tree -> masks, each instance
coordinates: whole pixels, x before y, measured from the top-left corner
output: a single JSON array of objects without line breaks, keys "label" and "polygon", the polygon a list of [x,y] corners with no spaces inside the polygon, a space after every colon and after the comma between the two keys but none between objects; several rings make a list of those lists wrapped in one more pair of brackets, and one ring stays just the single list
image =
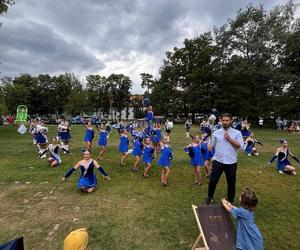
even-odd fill
[{"label": "tree", "polygon": [[145,73],[141,73],[140,75],[142,80],[141,84],[142,88],[147,88],[147,93],[149,94],[153,86],[153,81],[154,83],[153,76],[151,74]]},{"label": "tree", "polygon": [[108,92],[110,97],[110,101],[113,107],[117,110],[119,114],[119,119],[121,116],[121,111],[125,108],[129,106],[130,102],[130,89],[132,86],[132,82],[129,77],[122,74],[111,74],[107,79],[108,82],[107,87]]}]

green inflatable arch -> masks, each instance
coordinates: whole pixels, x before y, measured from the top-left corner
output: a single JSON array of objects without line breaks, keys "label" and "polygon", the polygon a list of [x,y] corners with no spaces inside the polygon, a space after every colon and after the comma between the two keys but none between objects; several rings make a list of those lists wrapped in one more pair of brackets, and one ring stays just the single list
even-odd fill
[{"label": "green inflatable arch", "polygon": [[16,122],[26,122],[27,120],[28,113],[28,109],[27,106],[23,105],[19,105],[17,108],[17,111]]}]

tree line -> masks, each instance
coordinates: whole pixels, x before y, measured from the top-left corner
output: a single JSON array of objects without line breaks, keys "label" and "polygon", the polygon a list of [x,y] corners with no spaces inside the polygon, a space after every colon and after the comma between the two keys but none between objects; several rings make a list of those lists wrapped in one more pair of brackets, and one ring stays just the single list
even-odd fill
[{"label": "tree line", "polygon": [[[299,116],[300,94],[300,20],[295,18],[296,4],[292,1],[284,5],[277,5],[267,12],[263,7],[250,5],[238,11],[237,15],[220,27],[216,27],[210,32],[204,33],[192,39],[185,39],[181,48],[174,47],[172,51],[167,51],[159,72],[159,77],[155,78],[147,73],[141,73],[141,86],[146,89],[144,96],[149,97],[156,113],[166,116],[170,114],[185,114],[208,113],[214,107],[221,111],[226,111],[241,116],[256,117],[261,116],[268,117],[272,111],[276,116],[295,117]],[[2,78],[0,93],[0,107],[9,112],[14,112],[17,105],[21,103],[29,106],[30,112],[42,114],[57,113],[68,113],[73,115],[84,112],[91,112],[101,110],[106,113],[112,107],[119,112],[132,104],[137,117],[142,115],[140,100],[130,99],[132,82],[128,76],[117,74],[113,74],[108,77],[97,75],[90,75],[86,77],[86,84],[82,84],[73,74],[68,73],[58,76],[41,75],[35,76],[24,74],[13,79]]]}]

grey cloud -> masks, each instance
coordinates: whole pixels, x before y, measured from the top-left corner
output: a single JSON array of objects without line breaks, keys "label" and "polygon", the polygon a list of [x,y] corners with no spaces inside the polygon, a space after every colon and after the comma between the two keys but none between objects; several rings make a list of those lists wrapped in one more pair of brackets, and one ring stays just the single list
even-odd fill
[{"label": "grey cloud", "polygon": [[0,68],[3,73],[7,75],[11,75],[17,73],[51,73],[71,71],[86,72],[92,72],[99,71],[104,68],[104,64],[93,55],[87,51],[78,44],[64,40],[64,38],[56,34],[50,27],[36,23],[32,21],[24,21],[22,22],[12,22],[9,26],[7,25],[2,28],[0,34],[0,49],[1,53],[0,58],[1,64]]},{"label": "grey cloud", "polygon": [[[162,0],[63,0],[27,0],[17,2],[2,19],[3,26],[0,30],[0,48],[1,52],[0,57],[1,62],[0,69],[4,74],[10,74],[22,72],[51,73],[70,71],[77,73],[99,73],[105,68],[104,63],[109,64],[108,68],[114,73],[114,67],[120,69],[122,66],[122,72],[133,72],[132,65],[139,65],[139,70],[152,73],[158,72],[159,66],[157,62],[162,60],[166,51],[182,44],[184,38],[190,38],[206,31],[212,30],[213,26],[224,24],[228,18],[233,17],[239,9],[247,6],[250,0]],[[270,0],[266,1],[252,0],[253,5],[264,4],[267,9],[276,4],[282,4],[281,0]],[[140,63],[148,59],[153,61],[143,68]],[[131,77],[138,81],[139,72],[135,72]],[[104,62],[99,61],[94,55],[100,58],[106,58]],[[151,65],[157,65],[154,70]]]}]

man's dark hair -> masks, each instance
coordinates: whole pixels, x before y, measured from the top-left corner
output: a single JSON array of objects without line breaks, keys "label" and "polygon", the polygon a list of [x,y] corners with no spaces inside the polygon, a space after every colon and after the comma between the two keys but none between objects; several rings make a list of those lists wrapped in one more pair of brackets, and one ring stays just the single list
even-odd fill
[{"label": "man's dark hair", "polygon": [[232,121],[232,115],[229,113],[223,113],[221,116],[221,118],[225,117],[229,117]]}]

